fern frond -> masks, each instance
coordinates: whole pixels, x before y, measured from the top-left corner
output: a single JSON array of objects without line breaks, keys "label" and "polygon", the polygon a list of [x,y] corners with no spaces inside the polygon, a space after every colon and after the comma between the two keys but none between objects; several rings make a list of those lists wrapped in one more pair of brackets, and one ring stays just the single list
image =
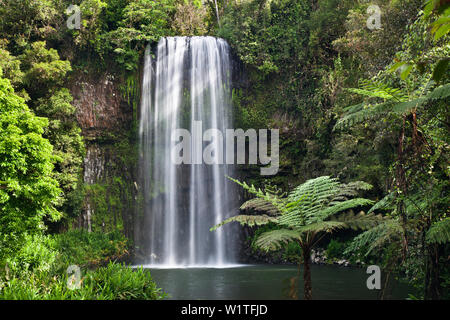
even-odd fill
[{"label": "fern frond", "polygon": [[382,209],[386,209],[390,206],[391,206],[393,202],[395,197],[395,193],[393,192],[391,192],[379,201],[375,203],[372,207],[368,212],[369,213],[371,213],[375,211],[376,210]]},{"label": "fern frond", "polygon": [[332,200],[332,202],[336,201],[340,201],[347,200],[348,198],[357,196],[359,191],[362,190],[366,191],[372,189],[372,185],[362,181],[354,181],[356,182],[351,182],[347,184],[342,184],[341,183],[339,192]]},{"label": "fern frond", "polygon": [[230,223],[231,222],[237,222],[241,224],[243,226],[251,226],[249,227],[264,225],[272,222],[276,223],[277,219],[273,217],[265,215],[238,215],[227,219],[211,228],[210,227],[210,231],[214,231],[226,224]]},{"label": "fern frond", "polygon": [[[309,180],[297,187],[284,199],[280,199],[272,193],[263,191],[247,184],[231,179],[253,193],[258,198],[245,202],[241,209],[266,213],[262,215],[241,215],[230,218],[211,228],[211,232],[230,222],[238,222],[242,225],[256,226],[272,222],[282,228],[283,232],[278,230],[265,234],[257,243],[266,249],[273,249],[283,243],[299,237],[304,233],[310,232],[314,234],[321,232],[331,232],[335,230],[344,228],[365,229],[375,226],[381,222],[381,216],[360,213],[356,215],[352,212],[346,213],[350,210],[359,207],[373,204],[372,200],[361,198],[349,198],[356,196],[358,190],[369,190],[372,186],[364,182],[359,181],[346,184],[341,184],[337,179],[328,176],[324,176]],[[268,242],[273,239],[273,243]]]},{"label": "fern frond", "polygon": [[301,234],[299,231],[288,229],[279,229],[276,230],[265,232],[258,236],[255,242],[256,246],[266,251],[270,251],[277,250],[283,247],[283,245],[295,240],[300,240]]},{"label": "fern frond", "polygon": [[297,228],[295,229],[302,233],[311,232],[317,233],[322,232],[328,232],[330,233],[338,229],[342,229],[346,228],[346,224],[345,222],[337,221],[333,221],[329,220],[331,221],[321,221],[310,224]]},{"label": "fern frond", "polygon": [[427,243],[435,243],[442,244],[448,242],[450,242],[450,219],[449,217],[445,219],[434,223],[433,223],[430,228],[427,232],[426,235],[426,239]]},{"label": "fern frond", "polygon": [[387,85],[383,83],[369,80],[364,80],[360,82],[360,89],[352,88],[347,89],[347,91],[351,92],[371,98],[379,98],[387,100],[405,101],[407,99],[407,95],[400,89],[396,88],[392,88]]},{"label": "fern frond", "polygon": [[353,240],[344,252],[345,255],[347,255],[358,252],[360,250],[366,248],[365,256],[369,255],[374,249],[381,247],[387,242],[391,241],[395,238],[401,237],[402,231],[401,225],[398,220],[385,220],[385,221],[355,237]]},{"label": "fern frond", "polygon": [[[448,98],[450,95],[450,84],[446,84],[436,88],[426,95],[408,101],[401,96],[402,95],[396,97],[396,102],[394,103],[393,99],[387,99],[388,95],[385,91],[383,94],[379,94],[379,97],[383,96],[389,101],[374,105],[367,105],[361,108],[350,108],[346,115],[339,120],[335,125],[334,130],[346,128],[354,124],[359,123],[389,113],[404,114],[410,112],[410,111],[423,105],[431,100],[444,99]],[[366,92],[361,89],[352,89],[356,93],[362,94]],[[375,93],[373,97],[378,96]]]},{"label": "fern frond", "polygon": [[375,227],[384,222],[384,218],[380,215],[376,215],[372,213],[370,214],[366,214],[362,212],[355,214],[352,212],[348,212],[340,215],[336,218],[336,222],[337,221],[345,223],[346,227],[355,230],[367,230]]},{"label": "fern frond", "polygon": [[282,213],[285,209],[285,199],[281,198],[276,194],[272,193],[269,191],[264,191],[259,188],[257,188],[253,185],[249,186],[246,182],[240,182],[239,180],[231,178],[232,177],[227,176],[228,179],[236,183],[242,187],[250,193],[255,195],[258,198],[270,203],[274,206]]},{"label": "fern frond", "polygon": [[302,206],[321,205],[327,202],[334,196],[339,193],[340,189],[340,184],[337,179],[328,176],[324,176],[313,179],[307,181],[293,190],[288,196],[288,202],[296,202],[300,201]]},{"label": "fern frond", "polygon": [[354,113],[359,111],[362,110],[365,105],[365,103],[360,103],[358,104],[349,106],[344,108],[344,111],[348,114]]},{"label": "fern frond", "polygon": [[346,128],[358,123],[360,123],[380,116],[388,112],[392,109],[393,101],[389,101],[387,102],[374,105],[366,105],[359,111],[345,115],[345,116],[338,120],[333,130],[336,130]]},{"label": "fern frond", "polygon": [[277,207],[276,207],[271,203],[263,199],[258,198],[254,198],[254,199],[249,200],[243,204],[240,208],[241,211],[248,212],[253,212],[259,214],[267,214],[271,216],[276,216],[280,214],[280,212]]},{"label": "fern frond", "polygon": [[444,99],[449,97],[450,95],[450,83],[447,83],[447,84],[440,86],[436,88],[428,94],[426,95],[427,99]]},{"label": "fern frond", "polygon": [[356,198],[348,200],[347,200],[340,202],[337,203],[328,207],[321,212],[319,217],[317,217],[318,219],[325,220],[332,216],[344,211],[354,208],[368,205],[372,205],[374,202],[371,200],[363,198]]},{"label": "fern frond", "polygon": [[424,103],[429,100],[425,97],[419,97],[419,98],[408,101],[393,105],[392,110],[392,112],[399,114],[404,114],[411,111],[412,110],[417,108],[424,104]]}]

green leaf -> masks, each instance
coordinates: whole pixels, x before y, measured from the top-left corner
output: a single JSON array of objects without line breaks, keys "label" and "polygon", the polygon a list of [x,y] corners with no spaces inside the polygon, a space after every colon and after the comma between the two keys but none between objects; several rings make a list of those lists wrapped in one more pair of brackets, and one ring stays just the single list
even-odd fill
[{"label": "green leaf", "polygon": [[406,80],[406,79],[412,70],[413,66],[409,64],[407,65],[403,68],[401,72],[400,77],[402,80]]},{"label": "green leaf", "polygon": [[443,25],[442,25],[436,30],[434,38],[436,39],[434,40],[438,40],[445,35],[450,31],[450,24],[448,23]]},{"label": "green leaf", "polygon": [[396,63],[387,70],[390,72],[394,72],[398,70],[400,68],[406,64],[406,62],[402,61]]},{"label": "green leaf", "polygon": [[448,242],[450,242],[450,218],[446,218],[446,219],[434,223],[427,232],[426,235],[426,241],[429,243],[435,243],[442,244]]}]

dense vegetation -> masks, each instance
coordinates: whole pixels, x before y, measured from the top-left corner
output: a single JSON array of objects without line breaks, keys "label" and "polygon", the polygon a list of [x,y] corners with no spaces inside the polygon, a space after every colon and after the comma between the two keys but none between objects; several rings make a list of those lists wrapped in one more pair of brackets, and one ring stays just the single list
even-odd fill
[{"label": "dense vegetation", "polygon": [[[103,265],[125,254],[131,244],[119,235],[124,229],[122,220],[111,213],[127,214],[135,200],[130,193],[123,177],[110,177],[103,183],[87,185],[83,180],[83,160],[87,139],[83,137],[70,89],[76,74],[109,72],[116,74],[136,122],[140,60],[147,44],[157,42],[162,36],[185,35],[211,35],[225,38],[242,64],[246,77],[233,90],[236,126],[243,128],[279,128],[281,136],[281,167],[278,175],[264,181],[255,167],[240,167],[241,179],[260,187],[262,194],[272,194],[269,184],[283,190],[290,196],[275,195],[286,206],[286,201],[295,202],[300,216],[306,214],[295,195],[305,182],[328,175],[348,186],[352,181],[362,181],[374,187],[362,189],[361,199],[371,199],[354,206],[372,216],[383,216],[382,222],[348,240],[346,230],[333,233],[334,241],[318,244],[327,247],[330,254],[380,264],[385,271],[413,284],[416,289],[410,297],[421,299],[449,299],[450,270],[449,167],[449,99],[450,91],[448,67],[450,48],[448,39],[450,9],[447,1],[397,0],[357,1],[345,0],[22,0],[2,0],[0,11],[0,298],[100,298],[161,298],[161,294],[145,272],[134,272],[115,264]],[[136,123],[123,135],[102,137],[116,142],[114,149],[121,159],[120,169],[135,161]],[[99,269],[86,271],[81,291],[68,291],[66,268],[72,264]],[[91,233],[71,230],[86,207],[87,199],[97,208]],[[381,28],[368,28],[367,21],[372,16],[367,10],[372,3],[379,6]],[[81,15],[80,28],[67,28],[67,21],[76,11],[65,10],[72,4],[79,5]],[[308,257],[308,247],[299,239],[304,258]],[[274,219],[269,232],[282,232]],[[281,223],[283,228],[296,232],[293,226]]]}]

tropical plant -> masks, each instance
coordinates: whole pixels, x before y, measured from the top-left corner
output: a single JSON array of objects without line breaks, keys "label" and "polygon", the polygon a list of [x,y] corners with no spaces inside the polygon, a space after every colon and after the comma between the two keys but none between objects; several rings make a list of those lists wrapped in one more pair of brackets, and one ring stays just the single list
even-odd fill
[{"label": "tropical plant", "polygon": [[[369,190],[372,186],[360,181],[344,184],[335,179],[328,176],[324,176],[309,180],[297,187],[285,197],[280,197],[273,193],[256,188],[252,185],[232,179],[250,193],[255,195],[261,205],[257,208],[261,211],[268,204],[276,208],[276,212],[269,210],[262,214],[254,215],[240,215],[232,217],[215,226],[210,230],[214,230],[230,222],[236,221],[243,225],[255,226],[271,223],[276,224],[279,228],[259,235],[255,242],[256,246],[267,251],[279,249],[282,245],[294,241],[298,243],[302,250],[302,256],[298,263],[303,263],[304,269],[303,275],[304,281],[304,299],[312,299],[312,292],[310,262],[311,250],[322,238],[326,234],[341,229],[370,229],[383,221],[382,217],[373,213],[367,214],[363,212],[355,213],[353,209],[373,204],[373,201],[357,196],[359,190]],[[248,207],[247,203],[242,207]],[[254,204],[254,200],[249,200]]]},{"label": "tropical plant", "polygon": [[23,273],[10,275],[5,278],[0,277],[0,300],[160,300],[168,297],[156,284],[153,280],[149,271],[142,268],[135,269],[116,263],[111,262],[107,266],[101,267],[93,271],[87,271],[82,273],[80,281],[80,287],[72,290],[67,286],[68,280],[78,281],[67,274],[65,269],[62,273],[53,274],[46,271]]},{"label": "tropical plant", "polygon": [[40,233],[43,228],[43,219],[47,217],[51,220],[56,221],[62,216],[55,208],[59,199],[60,190],[57,181],[52,177],[53,164],[55,160],[52,145],[42,136],[48,123],[48,119],[37,117],[30,111],[22,98],[16,95],[9,81],[0,77],[0,260],[9,254],[15,253],[25,242],[26,236]]}]

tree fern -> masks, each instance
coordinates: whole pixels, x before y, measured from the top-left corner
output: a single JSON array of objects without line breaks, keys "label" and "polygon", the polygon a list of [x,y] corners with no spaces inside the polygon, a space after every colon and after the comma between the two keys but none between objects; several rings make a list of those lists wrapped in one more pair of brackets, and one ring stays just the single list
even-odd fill
[{"label": "tree fern", "polygon": [[255,195],[257,200],[251,200],[242,205],[241,210],[250,210],[254,209],[260,214],[254,215],[240,215],[230,218],[211,228],[212,231],[230,222],[238,222],[242,225],[257,226],[273,222],[279,229],[261,233],[256,239],[254,244],[264,250],[275,250],[292,241],[296,241],[302,249],[303,261],[305,268],[304,280],[305,292],[305,299],[311,299],[311,292],[309,268],[311,250],[324,233],[330,233],[338,229],[350,228],[355,229],[369,229],[383,222],[383,218],[372,213],[366,214],[362,212],[355,214],[351,209],[372,205],[373,201],[364,198],[356,197],[359,190],[369,190],[372,186],[361,181],[343,184],[336,179],[327,176],[309,180],[297,187],[285,197],[281,197],[273,192],[261,190],[242,182],[232,179],[246,190]]}]

